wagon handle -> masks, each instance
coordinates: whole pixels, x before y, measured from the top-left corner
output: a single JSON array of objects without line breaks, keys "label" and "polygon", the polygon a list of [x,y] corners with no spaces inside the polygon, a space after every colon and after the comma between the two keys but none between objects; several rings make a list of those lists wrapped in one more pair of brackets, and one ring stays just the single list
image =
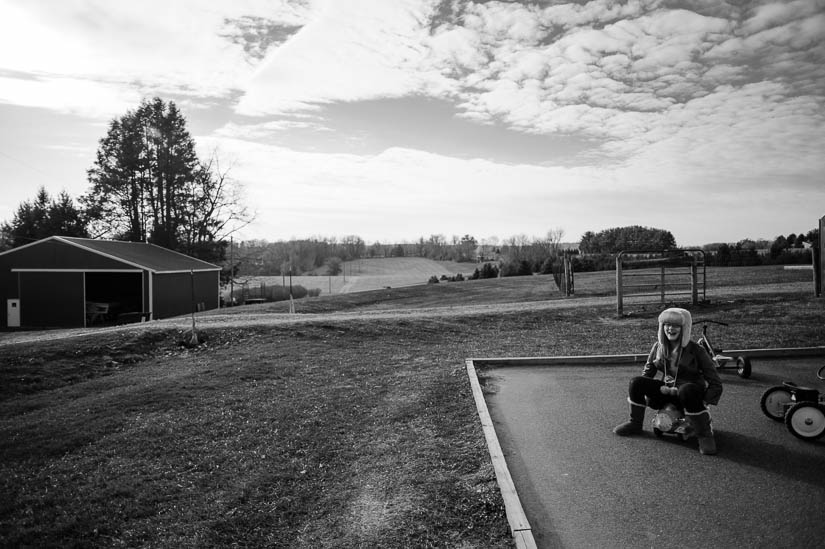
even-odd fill
[{"label": "wagon handle", "polygon": [[693,321],[694,324],[702,323],[704,324],[708,323],[712,323],[724,326],[729,326],[729,324],[724,322],[711,319],[698,319]]}]

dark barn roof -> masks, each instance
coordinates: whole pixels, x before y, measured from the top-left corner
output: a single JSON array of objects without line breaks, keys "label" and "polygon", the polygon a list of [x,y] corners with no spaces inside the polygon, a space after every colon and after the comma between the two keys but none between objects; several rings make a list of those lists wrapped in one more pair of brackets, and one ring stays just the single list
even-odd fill
[{"label": "dark barn roof", "polygon": [[50,240],[62,242],[85,249],[91,252],[127,263],[135,267],[157,273],[182,272],[196,271],[197,272],[221,270],[218,266],[150,243],[92,239],[58,236],[54,236],[29,245]]}]

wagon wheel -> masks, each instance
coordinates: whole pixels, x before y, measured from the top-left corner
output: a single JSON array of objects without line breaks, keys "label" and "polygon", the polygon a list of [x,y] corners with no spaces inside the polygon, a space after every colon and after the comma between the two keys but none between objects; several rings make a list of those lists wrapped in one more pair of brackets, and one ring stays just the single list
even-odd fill
[{"label": "wagon wheel", "polygon": [[763,394],[760,401],[760,406],[764,414],[768,417],[776,421],[783,421],[785,417],[785,406],[792,401],[792,394],[785,386],[775,386],[766,390]]},{"label": "wagon wheel", "polygon": [[822,436],[825,432],[825,406],[814,402],[799,402],[790,408],[787,413],[785,419],[786,426],[794,436],[803,440],[812,441]]},{"label": "wagon wheel", "polygon": [[745,379],[749,378],[752,372],[752,367],[750,359],[747,357],[740,356],[736,358],[737,372],[741,378]]}]

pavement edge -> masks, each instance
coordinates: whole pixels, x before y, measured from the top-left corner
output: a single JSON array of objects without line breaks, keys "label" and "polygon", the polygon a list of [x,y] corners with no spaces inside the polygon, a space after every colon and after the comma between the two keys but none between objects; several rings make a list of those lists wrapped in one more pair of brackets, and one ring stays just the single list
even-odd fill
[{"label": "pavement edge", "polygon": [[504,501],[505,511],[512,535],[518,549],[532,549],[536,547],[531,527],[526,517],[495,431],[477,375],[473,359],[466,359],[465,363],[479,417],[499,487]]}]

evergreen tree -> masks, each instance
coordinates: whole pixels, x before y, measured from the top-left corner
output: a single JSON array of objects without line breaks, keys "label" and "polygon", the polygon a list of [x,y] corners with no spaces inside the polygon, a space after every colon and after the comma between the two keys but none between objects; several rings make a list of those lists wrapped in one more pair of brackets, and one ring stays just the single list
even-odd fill
[{"label": "evergreen tree", "polygon": [[228,234],[229,224],[234,221],[248,223],[246,212],[240,203],[237,189],[219,169],[215,157],[204,163],[199,160],[195,151],[195,143],[186,128],[186,121],[174,103],[155,98],[151,102],[144,100],[138,108],[111,122],[107,134],[100,141],[95,163],[87,172],[92,189],[81,199],[97,235],[132,241],[147,241],[211,261],[221,261],[225,254],[225,247],[219,240]]},{"label": "evergreen tree", "polygon": [[17,247],[34,241],[53,236],[89,237],[82,211],[75,206],[73,200],[66,191],[61,191],[56,201],[52,199],[44,187],[40,187],[34,201],[25,201],[19,205],[11,222],[3,223],[2,229],[4,245],[10,247]]}]

